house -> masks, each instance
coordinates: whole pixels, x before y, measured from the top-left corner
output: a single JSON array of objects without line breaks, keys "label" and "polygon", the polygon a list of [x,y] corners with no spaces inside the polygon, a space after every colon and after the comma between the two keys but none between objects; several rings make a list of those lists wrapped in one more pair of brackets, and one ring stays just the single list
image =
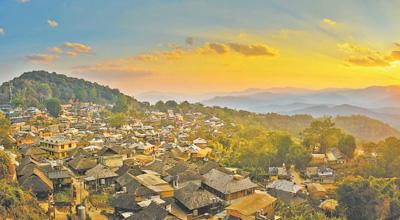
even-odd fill
[{"label": "house", "polygon": [[22,145],[31,145],[37,143],[38,139],[38,138],[34,133],[30,132],[18,132],[15,138],[17,147],[18,147]]},{"label": "house", "polygon": [[194,140],[193,139],[193,144],[201,148],[204,148],[208,146],[208,142],[204,139],[202,138],[198,138]]},{"label": "house", "polygon": [[138,153],[148,155],[150,155],[154,153],[155,147],[154,145],[147,142],[145,143],[139,142],[141,143],[134,144],[133,146],[137,154]]},{"label": "house", "polygon": [[315,200],[319,200],[323,198],[327,195],[327,192],[323,185],[322,185],[319,183],[311,183],[306,185],[307,190],[311,198],[311,199]]},{"label": "house", "polygon": [[[277,199],[266,193],[259,192],[248,196],[232,204],[226,208],[227,214],[230,218],[246,220],[250,220],[257,219],[264,216],[270,219],[274,219],[274,210],[275,204]],[[265,219],[264,217],[259,219]]]},{"label": "house", "polygon": [[284,180],[276,180],[267,186],[267,190],[269,194],[280,199],[286,203],[292,203],[292,200],[296,199],[300,194],[302,187],[290,181]]},{"label": "house", "polygon": [[216,169],[213,169],[207,173],[203,175],[203,181],[202,183],[203,187],[212,193],[225,200],[228,201],[243,197],[254,193],[254,192],[257,187],[258,186],[249,179],[251,178],[245,178],[241,176],[237,175],[230,175],[220,171]]},{"label": "house", "polygon": [[283,167],[269,167],[268,172],[269,179],[273,180],[280,179],[284,179],[289,180],[291,179],[291,175],[289,171],[287,170],[285,166],[281,166]]},{"label": "house", "polygon": [[311,158],[310,165],[313,166],[322,166],[326,164],[327,160],[325,154],[311,154]]},{"label": "house", "polygon": [[189,146],[187,151],[192,159],[199,159],[206,158],[210,153],[211,155],[212,149],[207,147],[203,148],[201,148],[194,144],[193,144]]},{"label": "house", "polygon": [[153,174],[148,173],[146,174],[142,174],[134,177],[139,183],[152,191],[157,193],[162,198],[170,198],[174,196],[174,188],[173,188],[165,181],[160,178],[160,177]]},{"label": "house", "polygon": [[48,198],[48,196],[52,194],[54,189],[52,181],[39,169],[39,168],[35,167],[31,170],[31,172],[26,174],[18,179],[19,182],[21,187],[26,190],[31,190],[31,192],[35,194],[38,198],[43,199]]},{"label": "house", "polygon": [[37,159],[35,160],[40,160],[44,159],[47,155],[47,152],[38,147],[30,145],[22,145],[21,147],[20,145],[19,151],[22,155],[24,157],[29,157]]},{"label": "house", "polygon": [[121,146],[111,146],[113,147],[106,146],[101,149],[98,153],[99,158],[99,162],[106,166],[114,168],[115,167],[121,167],[123,164],[123,160],[125,160],[129,155],[130,157],[130,150]]},{"label": "house", "polygon": [[165,209],[159,205],[154,202],[153,202],[145,208],[138,212],[127,218],[127,220],[164,220],[169,214],[169,212]]},{"label": "house", "polygon": [[80,175],[84,175],[85,172],[90,169],[96,166],[97,164],[96,160],[94,159],[90,159],[85,157],[79,156],[80,157],[75,157],[75,158],[68,162],[68,166],[77,174]]},{"label": "house", "polygon": [[119,175],[117,174],[107,167],[101,164],[97,164],[96,166],[86,171],[85,174],[86,177],[84,178],[85,182],[85,186],[87,186],[91,188],[95,188],[100,187],[109,186],[114,183],[116,179]]},{"label": "house", "polygon": [[122,213],[127,212],[135,212],[140,210],[140,206],[137,203],[135,199],[135,195],[130,194],[126,193],[121,193],[123,194],[118,194],[111,200],[111,204],[110,204],[114,209],[114,214],[118,216],[121,216]]},{"label": "house", "polygon": [[40,141],[41,148],[45,151],[50,155],[50,157],[57,159],[62,159],[67,157],[68,150],[69,151],[77,147],[77,142],[66,138],[61,136],[54,136],[52,137],[44,138],[44,139]]},{"label": "house", "polygon": [[221,200],[213,194],[208,191],[204,189],[199,185],[191,183],[181,188],[176,191],[174,197],[178,206],[182,210],[187,214],[191,214],[194,216],[202,215],[206,213],[216,213],[221,207]]},{"label": "house", "polygon": [[345,157],[342,153],[338,148],[333,148],[329,150],[326,153],[327,162],[331,165],[337,165],[344,164],[346,161]]},{"label": "house", "polygon": [[209,160],[211,161],[207,161],[204,165],[199,168],[199,172],[202,176],[203,175],[207,173],[213,169],[216,169],[227,174],[231,174],[231,172],[224,167],[217,163],[218,162],[213,161]]},{"label": "house", "polygon": [[52,181],[55,189],[60,189],[66,187],[70,187],[72,183],[72,179],[70,173],[67,171],[69,170],[52,170],[47,173],[48,178]]}]

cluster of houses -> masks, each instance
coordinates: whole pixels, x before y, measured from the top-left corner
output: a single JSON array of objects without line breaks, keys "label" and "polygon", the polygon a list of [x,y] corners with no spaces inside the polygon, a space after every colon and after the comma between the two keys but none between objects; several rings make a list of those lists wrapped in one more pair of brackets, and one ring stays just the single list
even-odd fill
[{"label": "cluster of houses", "polygon": [[[110,204],[114,211],[113,216],[118,219],[205,219],[213,217],[220,219],[276,219],[274,208],[278,198],[288,204],[299,203],[311,196],[318,202],[329,198],[329,190],[325,189],[323,184],[334,183],[335,175],[329,165],[344,163],[337,152],[331,151],[325,155],[313,155],[312,166],[307,168],[304,177],[306,181],[301,184],[295,182],[287,167],[270,167],[268,175],[269,179],[268,184],[256,183],[251,180],[248,173],[240,169],[223,167],[211,158],[212,148],[204,138],[194,136],[196,129],[203,125],[213,132],[218,132],[226,125],[219,118],[198,113],[179,114],[170,110],[166,113],[160,112],[146,112],[146,118],[141,120],[133,119],[120,128],[112,128],[108,126],[106,117],[98,113],[110,106],[80,103],[64,105],[62,116],[56,121],[40,110],[31,108],[25,110],[8,108],[1,109],[12,119],[12,130],[14,135],[10,138],[16,147],[16,179],[23,188],[31,190],[39,199],[48,200],[53,204],[58,204],[53,195],[66,189],[72,189],[75,195],[78,186],[82,186],[84,191],[109,193],[112,198]],[[71,200],[71,206],[83,202]],[[163,125],[163,121],[169,121],[168,125]]]}]

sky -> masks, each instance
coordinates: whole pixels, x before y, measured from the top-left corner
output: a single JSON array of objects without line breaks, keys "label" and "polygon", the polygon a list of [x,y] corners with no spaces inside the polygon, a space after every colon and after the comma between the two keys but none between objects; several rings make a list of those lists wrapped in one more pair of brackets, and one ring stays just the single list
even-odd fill
[{"label": "sky", "polygon": [[248,88],[296,87],[311,89],[332,88],[358,88],[376,85],[391,85],[400,84],[400,1],[390,0],[344,0],[326,1],[304,0],[250,0],[246,1],[236,0],[142,0],[0,0],[0,83],[9,80],[27,71],[36,70],[53,71],[105,84],[132,95],[149,91],[175,92],[188,94],[244,90]]}]

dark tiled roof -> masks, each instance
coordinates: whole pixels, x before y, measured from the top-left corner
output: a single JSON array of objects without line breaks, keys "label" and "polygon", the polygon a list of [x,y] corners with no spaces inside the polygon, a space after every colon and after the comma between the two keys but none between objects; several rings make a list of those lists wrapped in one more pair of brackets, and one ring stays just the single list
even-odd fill
[{"label": "dark tiled roof", "polygon": [[216,169],[212,169],[211,171],[204,175],[203,176],[203,183],[212,188],[222,193],[227,194],[238,192],[244,190],[255,188],[258,186],[254,183],[248,178],[238,178],[232,175],[227,174],[220,171]]},{"label": "dark tiled roof", "polygon": [[180,203],[184,205],[187,209],[192,210],[204,207],[212,204],[215,197],[214,195],[206,190],[203,189],[199,186],[193,183],[189,183],[188,185],[182,188],[175,191],[174,196]]},{"label": "dark tiled roof", "polygon": [[134,211],[138,210],[139,208],[135,200],[135,195],[131,194],[129,194],[123,193],[125,194],[120,194],[115,197],[111,202],[111,206],[115,208],[116,209],[120,209]]},{"label": "dark tiled roof", "polygon": [[142,210],[135,214],[126,219],[128,220],[164,220],[168,213],[165,209],[153,202],[151,204]]},{"label": "dark tiled roof", "polygon": [[75,158],[69,162],[68,163],[69,166],[75,170],[87,170],[92,168],[96,166],[97,164],[96,160],[83,157],[77,157]]},{"label": "dark tiled roof", "polygon": [[69,170],[53,170],[55,171],[51,171],[47,173],[47,175],[49,178],[50,179],[60,179],[69,178],[71,177],[69,172],[67,171]]}]

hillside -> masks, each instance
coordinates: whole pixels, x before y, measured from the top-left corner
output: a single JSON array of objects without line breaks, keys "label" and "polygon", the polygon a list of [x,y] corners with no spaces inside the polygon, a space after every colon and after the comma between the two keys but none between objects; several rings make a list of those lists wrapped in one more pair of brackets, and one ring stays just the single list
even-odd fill
[{"label": "hillside", "polygon": [[[126,97],[128,101],[143,110],[152,110],[157,109],[157,105],[151,106],[145,103],[138,102],[132,97],[123,94],[118,89],[114,89],[81,79],[74,78],[59,74],[42,71],[26,72],[19,77],[4,83],[0,87],[0,103],[9,103],[10,95],[10,84],[13,95],[12,102],[23,100],[24,106],[28,107],[32,106],[41,107],[46,100],[50,98],[57,98],[64,102],[75,101],[90,102],[106,104],[114,104],[119,97]],[[276,113],[260,113],[260,114],[244,111],[218,107],[209,107],[198,104],[191,104],[184,102],[174,107],[176,111],[199,111],[209,115],[213,115],[223,119],[228,122],[231,122],[250,125],[260,125],[270,130],[280,130],[287,131],[293,135],[297,136],[316,119],[323,115],[316,115],[304,113],[300,111],[293,115],[280,114]],[[360,140],[374,141],[381,140],[390,136],[395,136],[400,137],[400,132],[387,124],[380,121],[363,116],[338,116],[333,118],[336,126],[353,135]],[[287,109],[294,109],[297,107],[309,107],[309,104],[299,103],[294,103]],[[347,109],[351,107],[345,105],[341,107]],[[168,107],[157,110],[165,111]],[[267,93],[272,97],[275,96],[271,93]],[[275,108],[284,107],[276,105]],[[388,111],[393,109],[385,109]]]},{"label": "hillside", "polygon": [[[2,84],[0,87],[0,104],[9,103],[10,98],[12,102],[22,102],[26,106],[32,106],[39,107],[43,105],[44,101],[50,98],[57,98],[63,102],[76,101],[100,103],[113,103],[121,96],[126,96],[117,89],[114,89],[81,79],[69,77],[61,74],[51,73],[44,71],[34,71],[30,72],[27,72],[22,75]],[[136,101],[132,98],[129,98],[134,102]]]}]

